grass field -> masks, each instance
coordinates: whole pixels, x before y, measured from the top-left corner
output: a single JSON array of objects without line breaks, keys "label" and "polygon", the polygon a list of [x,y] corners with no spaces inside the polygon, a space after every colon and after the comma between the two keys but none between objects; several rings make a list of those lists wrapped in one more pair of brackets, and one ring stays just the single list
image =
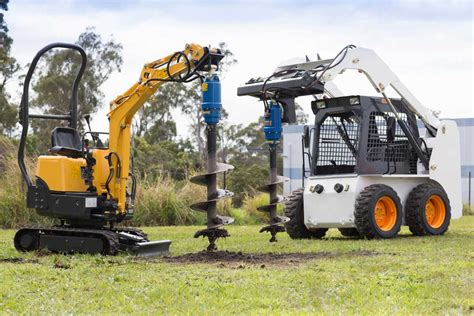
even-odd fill
[{"label": "grass field", "polygon": [[[105,313],[226,314],[306,314],[311,313],[338,314],[342,313],[361,314],[468,314],[474,312],[474,216],[469,216],[453,222],[446,236],[428,237],[412,237],[405,227],[398,239],[369,241],[342,238],[336,230],[330,232],[329,237],[321,241],[309,240],[294,241],[281,233],[278,243],[268,244],[268,235],[259,234],[257,226],[228,226],[232,237],[218,242],[221,250],[244,252],[234,261],[206,263],[179,263],[169,259],[144,260],[124,255],[113,257],[79,255],[73,256],[17,253],[12,246],[13,229],[0,231],[0,313]],[[198,252],[206,246],[206,240],[191,238],[197,227],[160,227],[145,229],[153,239],[165,238],[173,240],[172,256]],[[258,254],[271,252],[282,255],[275,258],[259,257]],[[294,253],[305,253],[312,256],[306,258]]]}]

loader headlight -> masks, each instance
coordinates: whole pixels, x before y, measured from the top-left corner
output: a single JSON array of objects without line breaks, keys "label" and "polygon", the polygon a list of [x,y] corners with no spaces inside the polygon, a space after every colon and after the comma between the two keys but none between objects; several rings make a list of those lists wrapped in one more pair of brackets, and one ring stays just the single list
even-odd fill
[{"label": "loader headlight", "polygon": [[353,97],[349,98],[349,104],[352,105],[358,105],[360,104],[360,100],[359,97]]},{"label": "loader headlight", "polygon": [[319,109],[323,109],[327,107],[326,103],[324,102],[326,101],[316,101],[316,108]]},{"label": "loader headlight", "polygon": [[311,108],[314,114],[318,114],[317,113],[319,110],[327,108],[327,105],[325,101],[323,100],[314,100],[312,101],[311,102]]}]

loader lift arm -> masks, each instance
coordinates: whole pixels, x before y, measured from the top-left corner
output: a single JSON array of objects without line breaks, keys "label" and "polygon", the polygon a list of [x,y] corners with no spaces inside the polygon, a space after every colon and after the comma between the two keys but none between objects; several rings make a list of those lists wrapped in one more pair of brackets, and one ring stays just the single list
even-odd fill
[{"label": "loader lift arm", "polygon": [[129,176],[130,144],[130,130],[133,117],[149,98],[166,82],[188,82],[203,77],[197,71],[210,71],[213,67],[216,68],[223,57],[219,49],[211,49],[195,44],[187,44],[184,50],[167,56],[144,65],[139,80],[126,91],[114,99],[110,104],[110,110],[108,116],[110,123],[109,148],[110,174],[107,186],[109,190],[109,199],[116,202],[117,212],[124,216],[128,207],[126,203],[126,184]]},{"label": "loader lift arm", "polygon": [[426,170],[428,170],[429,164],[428,154],[423,150],[406,125],[400,118],[394,106],[386,94],[386,88],[391,87],[399,94],[409,110],[413,113],[422,121],[430,136],[435,136],[440,123],[437,117],[415,97],[388,66],[373,50],[365,48],[348,45],[333,59],[284,66],[283,69],[322,69],[316,76],[316,80],[325,84],[330,83],[328,89],[324,89],[333,97],[342,96],[341,92],[337,88],[332,82],[338,75],[343,73],[347,69],[353,69],[358,71],[364,73],[376,91],[380,93],[389,105],[397,120],[417,154]]},{"label": "loader lift arm", "polygon": [[[333,58],[285,65],[278,67],[271,77],[249,81],[245,86],[239,87],[238,95],[248,95],[257,96],[264,100],[268,98],[274,99],[279,102],[282,95],[286,95],[290,92],[295,97],[310,94],[310,88],[317,85],[322,89],[312,95],[326,94],[332,97],[344,96],[332,81],[346,70],[351,69],[364,73],[376,91],[380,93],[389,105],[397,120],[416,152],[426,170],[428,170],[428,160],[427,153],[423,150],[406,125],[400,118],[394,106],[386,94],[386,88],[391,87],[399,94],[409,110],[417,116],[423,123],[431,137],[435,136],[440,123],[437,117],[415,97],[388,66],[373,50],[352,45],[348,45]],[[262,89],[271,82],[273,89]],[[288,82],[295,82],[292,86],[288,87]],[[273,76],[273,80],[267,80]],[[289,112],[295,109],[288,109]],[[304,80],[305,84],[301,84]]]},{"label": "loader lift arm", "polygon": [[314,73],[315,80],[323,84],[326,93],[333,97],[344,96],[332,81],[347,69],[352,69],[357,70],[365,74],[376,91],[385,95],[386,87],[392,87],[405,101],[409,109],[419,117],[430,132],[434,134],[441,123],[428,108],[424,107],[421,103],[408,89],[388,66],[373,50],[361,47],[356,47],[352,45],[347,45],[335,58],[291,64],[278,67],[274,72],[285,71],[305,71]]},{"label": "loader lift arm", "polygon": [[[337,58],[313,62],[313,65],[324,65],[326,69],[319,75],[318,80],[326,83],[332,81],[340,74],[341,74],[347,69],[352,69],[357,70],[365,74],[376,91],[384,95],[387,87],[392,87],[405,101],[410,111],[417,115],[421,119],[428,130],[434,135],[440,123],[440,122],[428,108],[424,107],[421,103],[408,89],[388,66],[373,50],[360,47],[349,47],[343,56],[338,61]],[[296,68],[305,67],[301,64],[289,65],[284,67]],[[331,87],[332,91],[338,91],[337,87],[333,84]],[[339,92],[332,93],[332,95],[336,97],[341,95],[333,95]]]}]

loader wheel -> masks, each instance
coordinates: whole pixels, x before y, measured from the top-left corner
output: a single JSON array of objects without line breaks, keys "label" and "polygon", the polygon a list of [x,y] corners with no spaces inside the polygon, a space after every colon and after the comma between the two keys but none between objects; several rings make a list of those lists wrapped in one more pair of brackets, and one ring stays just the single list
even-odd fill
[{"label": "loader wheel", "polygon": [[309,230],[304,224],[303,190],[301,189],[294,191],[288,197],[284,204],[284,213],[290,220],[285,223],[285,227],[288,234],[292,239],[309,239],[311,238],[320,239],[325,236],[328,229],[326,228],[322,228],[313,230]]},{"label": "loader wheel", "polygon": [[427,235],[442,235],[447,231],[450,223],[451,215],[451,210],[449,198],[444,190],[439,184],[433,183],[424,183],[414,188],[410,193],[407,200],[405,215],[406,223],[413,234],[418,236]]},{"label": "loader wheel", "polygon": [[400,230],[402,222],[402,208],[400,199],[395,191],[391,187],[381,184],[375,184],[367,187],[361,191],[359,196],[356,200],[354,216],[357,229],[360,235],[369,239],[374,238],[392,238],[396,236]]},{"label": "loader wheel", "polygon": [[359,237],[360,235],[359,230],[358,232],[357,228],[338,228],[339,231],[343,236],[348,237]]}]

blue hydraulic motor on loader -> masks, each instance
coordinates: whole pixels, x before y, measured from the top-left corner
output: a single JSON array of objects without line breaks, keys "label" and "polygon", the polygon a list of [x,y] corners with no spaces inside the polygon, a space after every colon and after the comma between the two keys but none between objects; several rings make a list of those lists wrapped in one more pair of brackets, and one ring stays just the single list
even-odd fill
[{"label": "blue hydraulic motor on loader", "polygon": [[259,207],[258,210],[269,214],[270,220],[270,224],[260,229],[260,232],[269,232],[271,236],[270,242],[277,242],[276,233],[285,231],[283,224],[289,220],[286,216],[277,215],[277,206],[284,201],[284,197],[278,194],[278,185],[288,180],[284,177],[277,175],[277,154],[282,132],[282,108],[278,103],[270,101],[265,110],[265,125],[263,129],[264,131],[266,140],[268,144],[269,152],[270,171],[269,182],[265,185],[259,188],[259,191],[265,192],[269,194],[269,204]]},{"label": "blue hydraulic motor on loader", "polygon": [[278,215],[277,210],[278,204],[285,202],[285,198],[277,194],[278,190],[278,186],[288,180],[287,178],[277,175],[277,156],[282,130],[282,123],[296,123],[295,97],[301,92],[297,89],[303,89],[305,95],[320,93],[322,88],[321,84],[302,72],[300,73],[291,69],[276,72],[272,75],[266,78],[261,78],[251,79],[244,85],[238,88],[237,92],[238,96],[251,96],[257,98],[264,103],[265,113],[265,124],[264,129],[265,137],[268,143],[270,168],[269,182],[258,190],[269,193],[269,204],[258,208],[258,210],[268,213],[270,219],[269,224],[261,229],[260,232],[270,232],[271,236],[270,242],[276,242],[276,233],[285,231],[285,226],[290,220],[287,216]]}]

